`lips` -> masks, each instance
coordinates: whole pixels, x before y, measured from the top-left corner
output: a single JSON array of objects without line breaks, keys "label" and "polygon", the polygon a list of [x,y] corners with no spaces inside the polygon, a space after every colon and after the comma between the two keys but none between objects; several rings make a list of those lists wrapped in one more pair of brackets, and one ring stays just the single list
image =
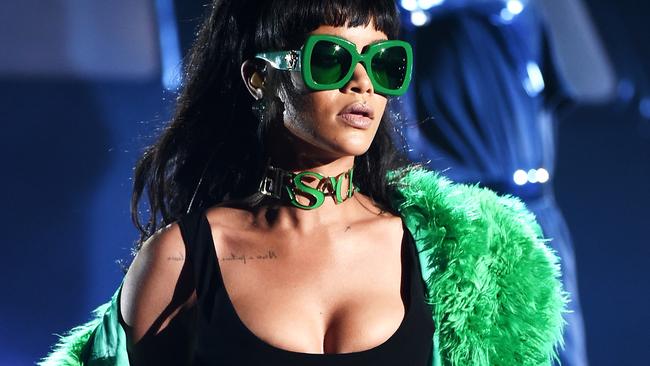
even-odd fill
[{"label": "lips", "polygon": [[339,114],[340,115],[347,114],[351,114],[358,115],[372,119],[374,118],[374,111],[367,105],[360,102],[356,102],[349,105],[344,108]]},{"label": "lips", "polygon": [[356,102],[345,107],[338,115],[345,123],[353,127],[362,129],[366,129],[370,127],[372,123],[374,116],[374,111],[368,106],[360,102]]}]

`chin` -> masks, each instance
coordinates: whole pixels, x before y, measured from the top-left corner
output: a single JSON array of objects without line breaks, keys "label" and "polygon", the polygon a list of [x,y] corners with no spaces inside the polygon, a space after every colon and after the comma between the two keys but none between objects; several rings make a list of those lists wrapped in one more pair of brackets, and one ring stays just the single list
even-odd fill
[{"label": "chin", "polygon": [[337,139],[337,147],[339,151],[345,151],[347,155],[353,155],[357,156],[362,155],[367,152],[371,145],[373,140],[366,135],[364,136],[357,135],[355,136],[347,136]]},{"label": "chin", "polygon": [[338,150],[340,151],[342,155],[347,156],[359,156],[365,154],[368,150],[370,146],[370,144],[366,144],[362,145],[354,145],[340,146]]},{"label": "chin", "polygon": [[300,136],[295,136],[301,141],[316,148],[331,158],[335,158],[347,156],[359,156],[365,154],[371,146],[373,140],[365,130],[364,133],[338,133],[335,135],[331,135],[326,136],[322,135],[317,137],[313,136],[311,138],[307,139],[300,138]]}]

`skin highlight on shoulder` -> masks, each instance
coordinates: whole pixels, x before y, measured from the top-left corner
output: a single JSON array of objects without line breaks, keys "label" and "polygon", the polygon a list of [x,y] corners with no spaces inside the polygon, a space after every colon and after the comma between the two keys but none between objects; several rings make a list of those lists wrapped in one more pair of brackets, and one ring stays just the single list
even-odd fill
[{"label": "skin highlight on shoulder", "polygon": [[194,288],[190,264],[186,259],[184,245],[178,224],[174,223],[162,228],[146,241],[136,256],[125,277],[120,297],[120,309],[130,341],[135,344],[148,337],[154,337],[165,329],[183,309],[188,309],[195,299]]}]

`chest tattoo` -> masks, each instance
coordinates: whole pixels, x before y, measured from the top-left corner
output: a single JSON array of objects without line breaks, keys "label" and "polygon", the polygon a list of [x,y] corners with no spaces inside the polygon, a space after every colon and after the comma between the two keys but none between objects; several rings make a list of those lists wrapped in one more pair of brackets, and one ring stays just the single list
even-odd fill
[{"label": "chest tattoo", "polygon": [[249,261],[253,261],[270,260],[277,259],[277,254],[272,250],[267,250],[266,252],[259,254],[236,254],[231,251],[230,256],[224,257],[219,260],[223,261],[232,261],[239,262],[245,264]]}]

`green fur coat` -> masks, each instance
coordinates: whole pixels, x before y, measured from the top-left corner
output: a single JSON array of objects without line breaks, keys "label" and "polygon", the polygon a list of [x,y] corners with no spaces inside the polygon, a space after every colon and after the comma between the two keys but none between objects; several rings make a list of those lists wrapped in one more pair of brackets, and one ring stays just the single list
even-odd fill
[{"label": "green fur coat", "polygon": [[[435,330],[433,339],[434,353],[432,366],[453,365],[487,366],[548,365],[557,358],[558,347],[563,347],[562,334],[568,294],[562,289],[558,258],[548,246],[534,217],[519,199],[511,196],[498,196],[488,189],[454,183],[436,173],[419,168],[389,172],[390,181],[397,187],[393,201],[414,237],[419,254],[422,276],[427,286],[426,300],[432,305]],[[39,365],[78,366],[129,365],[125,332],[118,322],[118,295],[121,284],[110,300],[93,311],[93,319],[71,330],[59,339],[51,352]]]}]

